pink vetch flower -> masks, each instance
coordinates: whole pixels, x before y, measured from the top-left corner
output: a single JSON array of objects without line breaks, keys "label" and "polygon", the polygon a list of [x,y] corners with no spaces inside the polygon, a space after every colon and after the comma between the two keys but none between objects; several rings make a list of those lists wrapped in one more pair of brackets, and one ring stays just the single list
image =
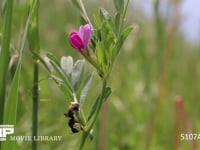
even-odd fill
[{"label": "pink vetch flower", "polygon": [[72,47],[80,51],[87,49],[88,45],[90,41],[92,32],[90,24],[84,24],[86,25],[81,25],[78,32],[71,32],[69,36],[69,41]]}]

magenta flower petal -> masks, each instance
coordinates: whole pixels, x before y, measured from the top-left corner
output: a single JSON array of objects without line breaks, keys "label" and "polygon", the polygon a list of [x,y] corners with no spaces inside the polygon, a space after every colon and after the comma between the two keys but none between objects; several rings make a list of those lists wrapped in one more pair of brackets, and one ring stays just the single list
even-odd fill
[{"label": "magenta flower petal", "polygon": [[71,32],[69,36],[69,41],[72,47],[80,51],[85,50],[87,50],[89,42],[90,42],[92,32],[90,24],[84,24],[86,25],[81,25],[79,29],[79,32]]},{"label": "magenta flower petal", "polygon": [[87,48],[90,41],[91,36],[92,32],[90,24],[84,24],[86,25],[81,25],[79,29],[79,32],[78,33],[81,38],[83,42],[84,48]]},{"label": "magenta flower petal", "polygon": [[80,36],[79,37],[79,33],[75,32],[71,32],[69,36],[69,41],[72,47],[76,49],[80,50],[84,48],[84,44]]},{"label": "magenta flower petal", "polygon": [[81,25],[79,28],[79,29],[78,33],[81,38],[82,39],[83,39],[84,29],[84,25]]}]

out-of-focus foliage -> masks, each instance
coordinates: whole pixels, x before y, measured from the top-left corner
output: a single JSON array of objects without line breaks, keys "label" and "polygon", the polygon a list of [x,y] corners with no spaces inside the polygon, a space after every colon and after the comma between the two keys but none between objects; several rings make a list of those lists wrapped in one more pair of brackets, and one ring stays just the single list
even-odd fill
[{"label": "out-of-focus foliage", "polygon": [[[168,150],[174,148],[175,118],[175,95],[182,95],[184,98],[184,105],[192,124],[192,133],[200,133],[200,122],[199,118],[200,112],[200,103],[199,99],[200,95],[200,73],[199,69],[200,65],[200,61],[199,57],[200,53],[198,45],[193,45],[185,40],[181,34],[176,28],[170,50],[170,54],[167,61],[164,81],[160,85],[160,79],[163,68],[162,64],[164,56],[164,51],[167,46],[168,31],[171,19],[167,21],[159,14],[155,14],[154,18],[147,18],[142,14],[141,10],[136,10],[130,5],[127,20],[128,24],[132,24],[137,30],[129,37],[124,45],[112,72],[110,84],[113,88],[113,92],[108,100],[107,119],[101,121],[106,123],[107,126],[105,140],[106,149],[117,150],[125,149],[129,150],[136,149]],[[39,124],[38,131],[39,135],[59,135],[63,137],[61,142],[38,142],[38,149],[74,149],[79,141],[79,135],[71,133],[66,120],[63,114],[67,111],[67,102],[64,95],[60,92],[55,84],[48,78],[46,70],[41,65],[40,70],[40,92],[39,115]],[[70,47],[67,37],[70,31],[77,28],[81,23],[79,13],[69,0],[52,1],[42,0],[40,3],[40,11],[39,29],[42,52],[51,51],[59,58],[63,55],[67,56],[71,55],[76,58],[78,57],[77,52]],[[31,54],[27,47],[23,56],[21,80],[20,85],[17,121],[15,128],[15,135],[31,135],[31,109],[32,105],[31,96],[32,85]],[[12,53],[17,54],[19,47],[19,38],[22,33],[26,15],[26,5],[25,1],[15,1],[14,14],[12,44],[14,48]],[[102,127],[98,124],[95,129],[95,133],[93,142],[87,141],[85,149],[97,149],[99,136],[97,130]],[[91,18],[99,6],[97,1],[85,1],[85,5]],[[31,148],[31,142],[23,142],[19,144],[19,149],[25,150]],[[181,141],[180,145],[180,149],[185,150],[189,149],[189,144],[185,141]],[[95,95],[90,93],[91,100],[86,102],[84,106],[86,111],[88,105],[91,105]],[[111,12],[114,8],[112,1],[108,1],[107,7]],[[101,87],[93,82],[91,86],[94,91],[98,90]],[[180,128],[180,133],[185,133],[183,122]],[[200,148],[200,142],[196,140],[197,148]],[[94,81],[99,78],[94,76]]]}]

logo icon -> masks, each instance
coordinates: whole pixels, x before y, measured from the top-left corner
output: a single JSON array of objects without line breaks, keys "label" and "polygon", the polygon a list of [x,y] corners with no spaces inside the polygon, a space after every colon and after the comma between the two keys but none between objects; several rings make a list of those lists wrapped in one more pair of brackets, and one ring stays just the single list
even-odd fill
[{"label": "logo icon", "polygon": [[13,134],[14,132],[14,125],[0,125],[0,141],[6,141],[6,136],[9,134]]}]

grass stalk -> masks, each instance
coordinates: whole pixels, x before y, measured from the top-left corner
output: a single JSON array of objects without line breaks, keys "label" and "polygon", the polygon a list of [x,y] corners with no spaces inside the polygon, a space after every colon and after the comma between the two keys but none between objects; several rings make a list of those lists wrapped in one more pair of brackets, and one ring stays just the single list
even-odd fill
[{"label": "grass stalk", "polygon": [[[39,99],[38,84],[38,65],[35,61],[34,64],[33,75],[34,73],[33,82],[34,87],[33,85],[32,100],[32,106],[33,104],[32,111],[32,138],[34,138],[34,136],[37,136],[38,126],[38,103]],[[36,150],[37,148],[37,142],[33,140],[32,141],[32,150]]]},{"label": "grass stalk", "polygon": [[[37,61],[37,57],[33,56],[33,80],[32,99],[32,150],[37,150],[37,141],[34,140],[34,137],[38,135],[38,112],[39,94],[39,88],[38,84],[39,72],[39,67]],[[30,50],[35,53],[39,55],[40,51],[39,32],[38,27],[38,23],[39,17],[38,19],[39,13],[38,14],[39,6],[39,0],[33,0],[30,6],[30,10],[33,10],[33,14],[31,19],[29,31],[29,42]]]}]

